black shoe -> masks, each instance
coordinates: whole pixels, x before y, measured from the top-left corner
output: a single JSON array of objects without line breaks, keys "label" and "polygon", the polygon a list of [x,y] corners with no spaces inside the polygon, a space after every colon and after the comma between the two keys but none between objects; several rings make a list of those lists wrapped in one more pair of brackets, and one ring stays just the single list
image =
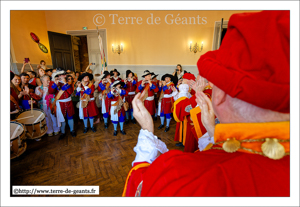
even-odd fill
[{"label": "black shoe", "polygon": [[123,130],[119,131],[124,135],[126,135],[125,131]]},{"label": "black shoe", "polygon": [[114,131],[114,132],[113,136],[117,136],[117,131]]},{"label": "black shoe", "polygon": [[161,140],[160,136],[159,138],[158,136],[157,139]]},{"label": "black shoe", "polygon": [[165,130],[165,132],[168,132],[169,131],[169,127],[166,127]]},{"label": "black shoe", "polygon": [[161,124],[158,128],[159,129],[161,129],[165,126]]},{"label": "black shoe", "polygon": [[153,120],[156,121],[157,121],[157,117],[154,117]]},{"label": "black shoe", "polygon": [[71,133],[72,137],[76,137],[76,133],[74,129],[72,132],[71,130]]},{"label": "black shoe", "polygon": [[127,118],[124,123],[126,126],[129,122],[129,120]]},{"label": "black shoe", "polygon": [[88,132],[88,128],[86,127],[85,126],[83,133],[87,133]]},{"label": "black shoe", "polygon": [[65,136],[65,133],[61,133],[61,135],[60,135],[58,140],[62,140]]},{"label": "black shoe", "polygon": [[178,142],[180,143],[175,144],[175,146],[181,147],[185,147],[184,146],[182,142]]},{"label": "black shoe", "polygon": [[96,132],[96,128],[94,127],[93,127],[90,129],[94,132]]},{"label": "black shoe", "polygon": [[105,129],[109,128],[108,127],[108,124],[107,123],[104,125]]},{"label": "black shoe", "polygon": [[130,121],[134,124],[136,124],[136,120],[134,119],[133,119]]}]

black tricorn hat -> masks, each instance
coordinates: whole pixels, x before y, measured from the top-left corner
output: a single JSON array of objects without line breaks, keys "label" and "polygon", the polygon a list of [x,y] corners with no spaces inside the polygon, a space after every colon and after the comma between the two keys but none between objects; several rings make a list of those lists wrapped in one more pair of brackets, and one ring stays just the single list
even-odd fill
[{"label": "black tricorn hat", "polygon": [[126,70],[126,79],[131,72],[133,77],[134,75],[134,73],[133,73],[130,69]]},{"label": "black tricorn hat", "polygon": [[169,77],[174,84],[177,85],[178,80],[177,76],[174,76],[170,74],[166,74],[162,76],[161,80],[164,81],[166,77]]},{"label": "black tricorn hat", "polygon": [[93,74],[92,74],[85,72],[83,73],[79,76],[78,81],[82,81],[83,78],[87,76],[89,77],[89,80],[93,80]]},{"label": "black tricorn hat", "polygon": [[150,74],[151,76],[155,74],[154,73],[149,71],[150,70],[145,70],[143,75],[141,76],[144,77]]},{"label": "black tricorn hat", "polygon": [[115,87],[120,84],[122,88],[124,87],[125,83],[119,80],[118,80],[112,83],[114,84],[111,85],[111,89],[113,87]]},{"label": "black tricorn hat", "polygon": [[100,77],[100,80],[102,80],[108,76],[109,75],[111,75],[110,72],[106,71],[104,71]]},{"label": "black tricorn hat", "polygon": [[151,78],[152,79],[156,78],[159,74],[154,74],[154,72]]},{"label": "black tricorn hat", "polygon": [[110,71],[111,76],[115,75],[114,74],[113,72],[117,72],[119,74],[117,76],[121,75],[120,74],[117,69],[114,69]]}]

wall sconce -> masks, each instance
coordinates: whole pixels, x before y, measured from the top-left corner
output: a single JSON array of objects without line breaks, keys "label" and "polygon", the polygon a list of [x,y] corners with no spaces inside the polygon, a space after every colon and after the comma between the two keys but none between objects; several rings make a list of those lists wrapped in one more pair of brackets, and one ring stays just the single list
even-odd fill
[{"label": "wall sconce", "polygon": [[123,51],[123,44],[119,45],[117,45],[114,49],[114,44],[112,44],[112,52],[114,53],[118,53],[120,55]]},{"label": "wall sconce", "polygon": [[196,42],[194,45],[195,46],[192,46],[192,42],[190,42],[190,48],[189,46],[190,52],[198,53],[196,52],[201,52],[203,49],[203,41],[201,44],[201,50],[199,50],[199,46]]}]

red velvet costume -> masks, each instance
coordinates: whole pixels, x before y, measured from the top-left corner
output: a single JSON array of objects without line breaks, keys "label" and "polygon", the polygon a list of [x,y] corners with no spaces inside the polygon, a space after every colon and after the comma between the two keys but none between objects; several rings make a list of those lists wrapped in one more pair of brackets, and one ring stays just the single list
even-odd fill
[{"label": "red velvet costume", "polygon": [[[183,152],[195,152],[198,148],[198,140],[202,135],[206,133],[206,130],[201,121],[201,115],[200,108],[195,106],[197,105],[196,101],[196,97],[194,94],[190,99],[183,97],[179,98],[174,104],[174,109],[173,114],[174,118],[177,123],[174,141],[178,141],[182,142],[185,147]],[[203,91],[210,99],[212,91],[210,87],[208,87]],[[192,120],[190,119],[192,114]]]},{"label": "red velvet costume", "polygon": [[144,104],[146,108],[149,112],[152,117],[155,113],[155,108],[154,93],[159,91],[159,88],[155,85],[153,83],[151,88],[149,84],[150,83],[145,83],[145,87],[142,87],[141,85],[142,81],[143,80],[139,81],[137,85],[138,85],[136,91],[137,93],[140,92],[142,93],[145,89],[146,87],[148,91],[148,96],[146,100],[145,99]]},{"label": "red velvet costume", "polygon": [[[256,197],[290,197],[290,122],[286,121],[290,112],[290,16],[290,10],[280,10],[234,14],[230,17],[226,34],[219,49],[214,51],[210,51],[201,56],[197,64],[199,74],[218,87],[217,91],[221,90],[227,95],[244,101],[260,108],[279,112],[285,117],[279,122],[273,121],[265,122],[265,117],[254,123],[221,123],[216,125],[211,145],[200,152],[192,153],[186,153],[176,150],[169,151],[161,155],[150,164],[140,161],[143,154],[139,155],[139,163],[135,163],[126,180],[123,196],[134,196],[137,191],[139,196],[192,196],[221,197],[225,196]],[[212,98],[225,97],[216,95]],[[272,205],[278,199],[273,199]],[[236,121],[228,118],[227,121]],[[149,132],[147,136],[152,136]],[[272,47],[275,43],[276,47]]]},{"label": "red velvet costume", "polygon": [[[84,117],[92,117],[97,116],[99,112],[95,102],[95,100],[90,100],[87,106],[88,107],[83,108],[83,113]],[[87,95],[88,93],[90,97],[90,99],[94,99],[94,96],[95,86],[93,85],[92,84],[90,90],[86,89],[85,90],[83,85],[81,85],[80,97],[83,97],[85,91]],[[87,84],[88,86],[88,83]]]},{"label": "red velvet costume", "polygon": [[129,109],[132,109],[132,101],[134,98],[136,93],[137,83],[135,79],[132,81],[128,81],[125,85],[124,89],[125,89],[128,95],[126,97],[125,95],[125,99],[129,104]]},{"label": "red velvet costume", "polygon": [[[68,114],[69,117],[73,116],[75,114],[74,107],[71,99],[70,101],[66,102],[61,102],[59,103],[61,108],[62,113],[64,117]],[[55,96],[58,94],[59,90],[59,88],[61,88],[66,84],[59,82],[58,84],[58,88],[57,88],[55,83],[52,80],[49,84],[49,88],[48,90],[49,94],[55,94]],[[73,92],[73,88],[71,86],[66,90],[64,92],[58,100],[61,100],[69,98]]]}]

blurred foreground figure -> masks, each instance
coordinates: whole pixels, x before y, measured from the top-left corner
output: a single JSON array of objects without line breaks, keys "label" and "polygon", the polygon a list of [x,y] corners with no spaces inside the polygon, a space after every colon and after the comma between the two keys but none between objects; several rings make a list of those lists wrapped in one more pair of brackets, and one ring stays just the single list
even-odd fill
[{"label": "blurred foreground figure", "polygon": [[[166,145],[153,134],[154,130],[151,117],[139,99],[144,95],[139,93],[133,101],[134,116],[142,128],[138,137],[138,142],[134,150],[137,154],[127,178],[124,190],[123,196],[241,196],[245,197],[252,196],[290,196],[289,128],[290,98],[289,92],[290,80],[289,50],[290,28],[289,11],[262,11],[264,12],[235,14],[229,20],[227,33],[219,50],[208,52],[201,56],[197,64],[200,75],[208,80],[212,88],[212,102],[203,92],[197,91],[196,100],[201,110],[201,120],[207,131],[198,141],[199,152],[193,153],[186,153],[176,150],[168,151]],[[215,116],[219,119],[220,124],[215,125]]]}]

